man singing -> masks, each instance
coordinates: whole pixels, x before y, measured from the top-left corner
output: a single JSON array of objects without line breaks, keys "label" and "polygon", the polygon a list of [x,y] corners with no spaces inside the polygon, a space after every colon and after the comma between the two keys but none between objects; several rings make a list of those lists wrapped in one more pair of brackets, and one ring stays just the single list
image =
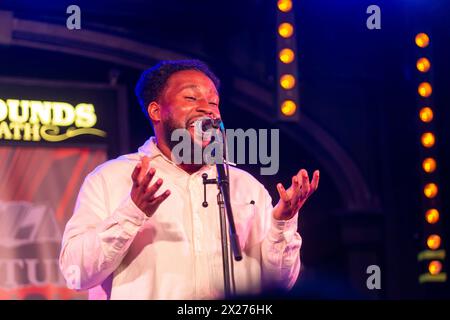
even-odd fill
[{"label": "man singing", "polygon": [[[203,163],[174,163],[171,151],[176,143],[170,137],[175,129],[187,129],[192,136],[192,143],[201,143],[203,148],[208,144],[194,137],[194,123],[203,116],[220,120],[219,103],[219,81],[203,62],[195,60],[180,61],[164,61],[143,73],[136,87],[136,94],[144,111],[151,121],[155,134],[136,153],[125,155],[102,164],[86,177],[79,194],[74,212],[65,229],[60,257],[60,267],[68,282],[77,283],[77,289],[89,290],[89,299],[218,299],[224,297],[224,285],[219,211],[216,198],[218,190],[216,185],[207,185],[207,207],[203,207],[203,187],[202,174],[207,173],[209,180],[217,176],[216,166]],[[299,274],[301,238],[297,231],[298,211],[319,185],[319,172],[315,171],[311,182],[304,168],[293,176],[291,186],[286,190],[280,182],[277,187],[280,198],[275,208],[266,189],[252,175],[231,166],[229,175],[232,209],[244,259],[233,263],[234,281],[237,295],[259,293],[268,286],[281,286],[288,289],[293,286]]]}]

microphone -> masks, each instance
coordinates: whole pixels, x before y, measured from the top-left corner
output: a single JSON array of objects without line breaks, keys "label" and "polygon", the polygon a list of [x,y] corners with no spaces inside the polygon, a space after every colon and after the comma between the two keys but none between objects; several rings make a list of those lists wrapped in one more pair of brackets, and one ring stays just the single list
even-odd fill
[{"label": "microphone", "polygon": [[[226,163],[226,157],[220,162],[216,163],[217,175],[217,183],[219,188],[221,192],[225,212],[228,218],[230,234],[229,233],[231,247],[236,261],[242,260],[242,253],[239,238],[236,229],[233,214],[231,203],[230,188],[229,172],[228,167],[228,163]],[[203,132],[204,132],[212,128],[216,129],[220,129],[223,134],[225,134],[224,123],[219,119],[213,119],[209,117],[203,117],[198,120],[202,120],[201,125]],[[223,149],[226,156],[226,139],[224,139],[223,144]]]},{"label": "microphone", "polygon": [[[236,230],[231,203],[230,189],[229,170],[227,161],[225,156],[222,161],[216,162],[217,175],[216,182],[219,188],[220,192],[218,197],[219,207],[222,212],[223,209],[228,219],[230,243],[232,251],[236,261],[242,260],[242,251],[240,245],[239,237]],[[205,116],[198,119],[194,122],[194,126],[199,129],[204,133],[213,128],[215,129],[219,129],[224,136],[226,135],[223,122],[219,119],[214,119]],[[227,156],[227,147],[226,138],[224,138],[222,143],[224,152],[222,154]],[[229,267],[225,267],[225,264],[228,264],[228,259],[224,258],[224,268],[229,270]],[[226,272],[224,272],[224,279],[230,276],[226,276]],[[227,246],[222,243],[223,248]],[[222,237],[222,241],[227,238]],[[228,288],[226,284],[224,288]],[[228,256],[228,253],[224,254]],[[205,182],[206,177],[204,177]]]},{"label": "microphone", "polygon": [[208,131],[208,130],[213,128],[216,129],[222,129],[223,127],[223,122],[219,119],[215,119],[208,117],[205,116],[198,119],[194,122],[194,124],[197,128],[201,128],[201,131],[204,132]]}]

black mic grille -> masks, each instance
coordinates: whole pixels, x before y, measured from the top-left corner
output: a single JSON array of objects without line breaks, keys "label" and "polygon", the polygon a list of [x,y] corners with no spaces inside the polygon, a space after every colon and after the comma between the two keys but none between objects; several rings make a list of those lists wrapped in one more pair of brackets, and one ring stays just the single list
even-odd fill
[{"label": "black mic grille", "polygon": [[197,120],[197,121],[201,121],[201,125],[202,131],[206,131],[212,128],[217,129],[219,129],[222,121],[219,119],[213,119],[208,117],[204,117]]}]

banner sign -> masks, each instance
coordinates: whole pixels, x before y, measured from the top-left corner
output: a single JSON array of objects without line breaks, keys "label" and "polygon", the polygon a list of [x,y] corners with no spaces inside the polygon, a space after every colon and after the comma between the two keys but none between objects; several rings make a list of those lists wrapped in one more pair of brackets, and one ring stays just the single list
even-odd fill
[{"label": "banner sign", "polygon": [[51,142],[63,141],[79,135],[95,135],[101,137],[106,137],[106,132],[93,127],[97,124],[97,117],[94,105],[86,103],[80,103],[74,106],[66,102],[38,101],[34,100],[0,99],[0,139],[6,140],[25,141],[40,141],[41,139]]},{"label": "banner sign", "polygon": [[11,82],[1,80],[0,85],[0,299],[83,299],[87,297],[86,292],[78,292],[68,289],[58,266],[58,261],[65,224],[72,215],[77,195],[86,175],[109,158],[119,153],[118,132],[118,102],[116,89],[109,87],[94,87],[58,84],[54,86],[35,81]]}]

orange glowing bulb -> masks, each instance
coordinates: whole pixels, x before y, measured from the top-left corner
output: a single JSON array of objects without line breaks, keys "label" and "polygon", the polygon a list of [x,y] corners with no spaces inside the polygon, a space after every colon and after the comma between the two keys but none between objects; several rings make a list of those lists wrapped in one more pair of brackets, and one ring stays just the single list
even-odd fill
[{"label": "orange glowing bulb", "polygon": [[421,109],[419,113],[419,116],[422,122],[428,123],[432,121],[434,116],[432,109],[429,107],[425,107]]},{"label": "orange glowing bulb", "polygon": [[294,51],[288,48],[287,48],[280,50],[279,57],[280,61],[281,61],[286,64],[290,63],[294,60],[295,56]]},{"label": "orange glowing bulb", "polygon": [[277,5],[279,10],[286,13],[287,12],[289,12],[292,8],[292,1],[290,0],[278,0],[278,1]]},{"label": "orange glowing bulb", "polygon": [[438,249],[440,247],[441,243],[441,238],[440,236],[436,234],[431,234],[427,239],[427,245],[429,249],[434,250]]},{"label": "orange glowing bulb", "polygon": [[420,33],[416,35],[415,40],[416,45],[422,48],[428,47],[430,39],[426,33]]},{"label": "orange glowing bulb", "polygon": [[422,134],[421,139],[422,145],[427,148],[430,148],[434,146],[435,144],[435,137],[433,133],[429,132],[426,132]]},{"label": "orange glowing bulb", "polygon": [[286,75],[282,75],[280,79],[280,84],[282,88],[287,90],[292,89],[295,85],[296,81],[294,76],[290,74],[284,74]]},{"label": "orange glowing bulb", "polygon": [[427,158],[423,160],[422,165],[423,170],[427,173],[431,173],[435,171],[436,169],[436,162],[434,158]]},{"label": "orange glowing bulb", "polygon": [[417,69],[421,72],[425,73],[425,72],[429,71],[429,70],[431,66],[430,61],[426,58],[425,57],[418,59],[418,60],[416,64]]},{"label": "orange glowing bulb", "polygon": [[279,35],[284,38],[288,38],[292,36],[294,32],[294,29],[292,24],[286,22],[280,24],[278,30]]},{"label": "orange glowing bulb", "polygon": [[427,97],[431,96],[432,92],[432,87],[430,83],[426,82],[421,82],[418,87],[418,91],[419,95],[423,97]]},{"label": "orange glowing bulb", "polygon": [[435,171],[436,169],[436,163],[435,159],[431,158],[425,158],[422,164],[423,170],[427,173],[431,173]]},{"label": "orange glowing bulb", "polygon": [[428,198],[433,198],[437,196],[438,192],[438,186],[434,183],[429,183],[424,186],[424,195]]},{"label": "orange glowing bulb", "polygon": [[287,100],[283,102],[281,106],[281,111],[283,115],[287,116],[291,116],[295,114],[297,107],[294,101],[290,100]]},{"label": "orange glowing bulb", "polygon": [[431,275],[436,275],[440,273],[442,269],[442,263],[436,260],[429,262],[428,270]]},{"label": "orange glowing bulb", "polygon": [[432,208],[432,209],[427,210],[425,215],[427,223],[433,224],[437,223],[439,220],[439,211],[436,209]]}]

